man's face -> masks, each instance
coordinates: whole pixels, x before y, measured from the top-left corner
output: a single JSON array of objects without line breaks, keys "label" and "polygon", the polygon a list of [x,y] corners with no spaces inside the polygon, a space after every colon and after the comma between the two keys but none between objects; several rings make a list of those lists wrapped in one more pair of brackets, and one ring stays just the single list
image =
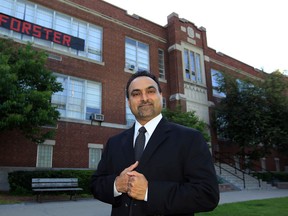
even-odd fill
[{"label": "man's face", "polygon": [[128,90],[129,94],[129,100],[128,98],[129,106],[130,108],[135,117],[139,122],[139,123],[143,125],[161,113],[162,107],[162,94],[159,92],[157,84],[154,80],[149,77],[144,76],[140,76],[140,77],[135,78],[131,83]]}]

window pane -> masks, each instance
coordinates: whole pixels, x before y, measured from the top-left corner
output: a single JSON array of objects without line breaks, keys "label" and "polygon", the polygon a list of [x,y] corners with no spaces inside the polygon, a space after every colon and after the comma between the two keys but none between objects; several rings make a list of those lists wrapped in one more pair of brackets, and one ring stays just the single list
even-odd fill
[{"label": "window pane", "polygon": [[55,30],[59,31],[60,32],[65,33],[70,35],[71,33],[71,17],[69,17],[63,14],[56,13],[55,26]]},{"label": "window pane", "polygon": [[202,77],[201,68],[201,64],[200,60],[201,62],[200,55],[197,53],[196,52],[195,59],[196,65],[196,69],[197,83],[202,83]]},{"label": "window pane", "polygon": [[38,6],[36,13],[36,17],[35,18],[36,24],[49,28],[52,28],[53,15],[53,11]]},{"label": "window pane", "polygon": [[186,49],[184,49],[184,61],[185,75],[186,79],[190,79],[190,70],[189,72],[190,67],[188,54],[188,50]]},{"label": "window pane", "polygon": [[160,49],[158,49],[158,62],[159,72],[159,76],[160,78],[165,79],[164,63],[164,51]]},{"label": "window pane", "polygon": [[217,89],[219,86],[219,81],[217,81],[223,77],[222,73],[214,69],[211,69],[211,77],[213,92],[213,96],[221,97],[225,97],[225,93],[221,92],[220,93]]},{"label": "window pane", "polygon": [[[24,19],[25,14],[24,10],[25,12],[25,4],[22,2],[17,2],[15,8],[15,15],[14,15],[15,17],[20,19]],[[4,4],[1,4],[1,8],[2,6]]]},{"label": "window pane", "polygon": [[27,4],[26,7],[25,20],[30,22],[33,23],[35,18],[35,5],[29,4]]},{"label": "window pane", "polygon": [[101,83],[99,83],[77,79],[60,75],[57,77],[57,81],[61,83],[64,90],[61,92],[57,92],[52,95],[51,102],[54,106],[56,106],[58,111],[59,111],[62,118],[67,118],[65,117],[85,120],[90,120],[90,115],[93,113],[101,114],[102,90]]},{"label": "window pane", "polygon": [[102,150],[101,148],[89,148],[89,168],[97,168],[99,162],[101,158]]},{"label": "window pane", "polygon": [[6,14],[12,14],[13,8],[13,4],[14,2],[10,0],[2,0],[1,6],[0,8],[0,12]]},{"label": "window pane", "polygon": [[128,69],[137,70],[141,69],[145,70],[149,70],[149,47],[148,45],[132,39],[130,38],[126,38],[125,41],[125,67]]},{"label": "window pane", "polygon": [[87,82],[87,86],[86,103],[86,119],[89,120],[92,113],[101,114],[101,87],[99,84],[90,82]]},{"label": "window pane", "polygon": [[189,58],[190,70],[191,80],[196,81],[195,65],[195,57],[194,52],[190,51],[189,54],[190,54]]},{"label": "window pane", "polygon": [[126,97],[125,109],[126,107],[125,111],[126,109],[126,121],[128,126],[132,125],[135,121],[135,117],[132,113],[130,108],[129,107],[128,101]]},{"label": "window pane", "polygon": [[52,158],[53,146],[51,145],[39,144],[38,147],[37,163],[37,167],[44,167],[48,168],[52,167]]}]

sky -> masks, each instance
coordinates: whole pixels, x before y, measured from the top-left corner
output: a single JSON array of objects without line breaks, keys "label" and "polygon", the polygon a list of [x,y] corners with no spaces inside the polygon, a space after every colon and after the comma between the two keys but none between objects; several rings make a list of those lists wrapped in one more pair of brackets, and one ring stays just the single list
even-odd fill
[{"label": "sky", "polygon": [[202,26],[206,28],[207,42],[209,47],[247,64],[253,67],[264,71],[270,73],[278,69],[286,74],[288,71],[288,8],[285,0],[104,0],[127,11],[128,14],[135,14],[148,20],[163,26],[167,25],[167,16],[174,12],[178,14],[180,18],[184,18],[193,23],[199,28]]}]

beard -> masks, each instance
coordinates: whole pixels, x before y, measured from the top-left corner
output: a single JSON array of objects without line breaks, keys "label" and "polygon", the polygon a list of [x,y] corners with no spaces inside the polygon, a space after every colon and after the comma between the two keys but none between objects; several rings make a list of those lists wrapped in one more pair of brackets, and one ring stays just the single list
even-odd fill
[{"label": "beard", "polygon": [[155,112],[154,105],[151,103],[147,103],[140,105],[138,108],[138,116],[141,118],[146,118],[153,117],[155,116]]}]

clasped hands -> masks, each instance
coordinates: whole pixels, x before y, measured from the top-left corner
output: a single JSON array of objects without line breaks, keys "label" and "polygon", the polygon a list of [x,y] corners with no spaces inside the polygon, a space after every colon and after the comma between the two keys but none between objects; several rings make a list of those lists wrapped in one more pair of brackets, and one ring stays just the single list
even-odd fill
[{"label": "clasped hands", "polygon": [[115,183],[117,191],[121,193],[126,193],[131,197],[138,200],[144,200],[148,186],[148,182],[144,175],[134,170],[138,165],[139,163],[137,160],[136,162],[127,168],[122,171],[119,176],[116,177],[116,179]]}]

